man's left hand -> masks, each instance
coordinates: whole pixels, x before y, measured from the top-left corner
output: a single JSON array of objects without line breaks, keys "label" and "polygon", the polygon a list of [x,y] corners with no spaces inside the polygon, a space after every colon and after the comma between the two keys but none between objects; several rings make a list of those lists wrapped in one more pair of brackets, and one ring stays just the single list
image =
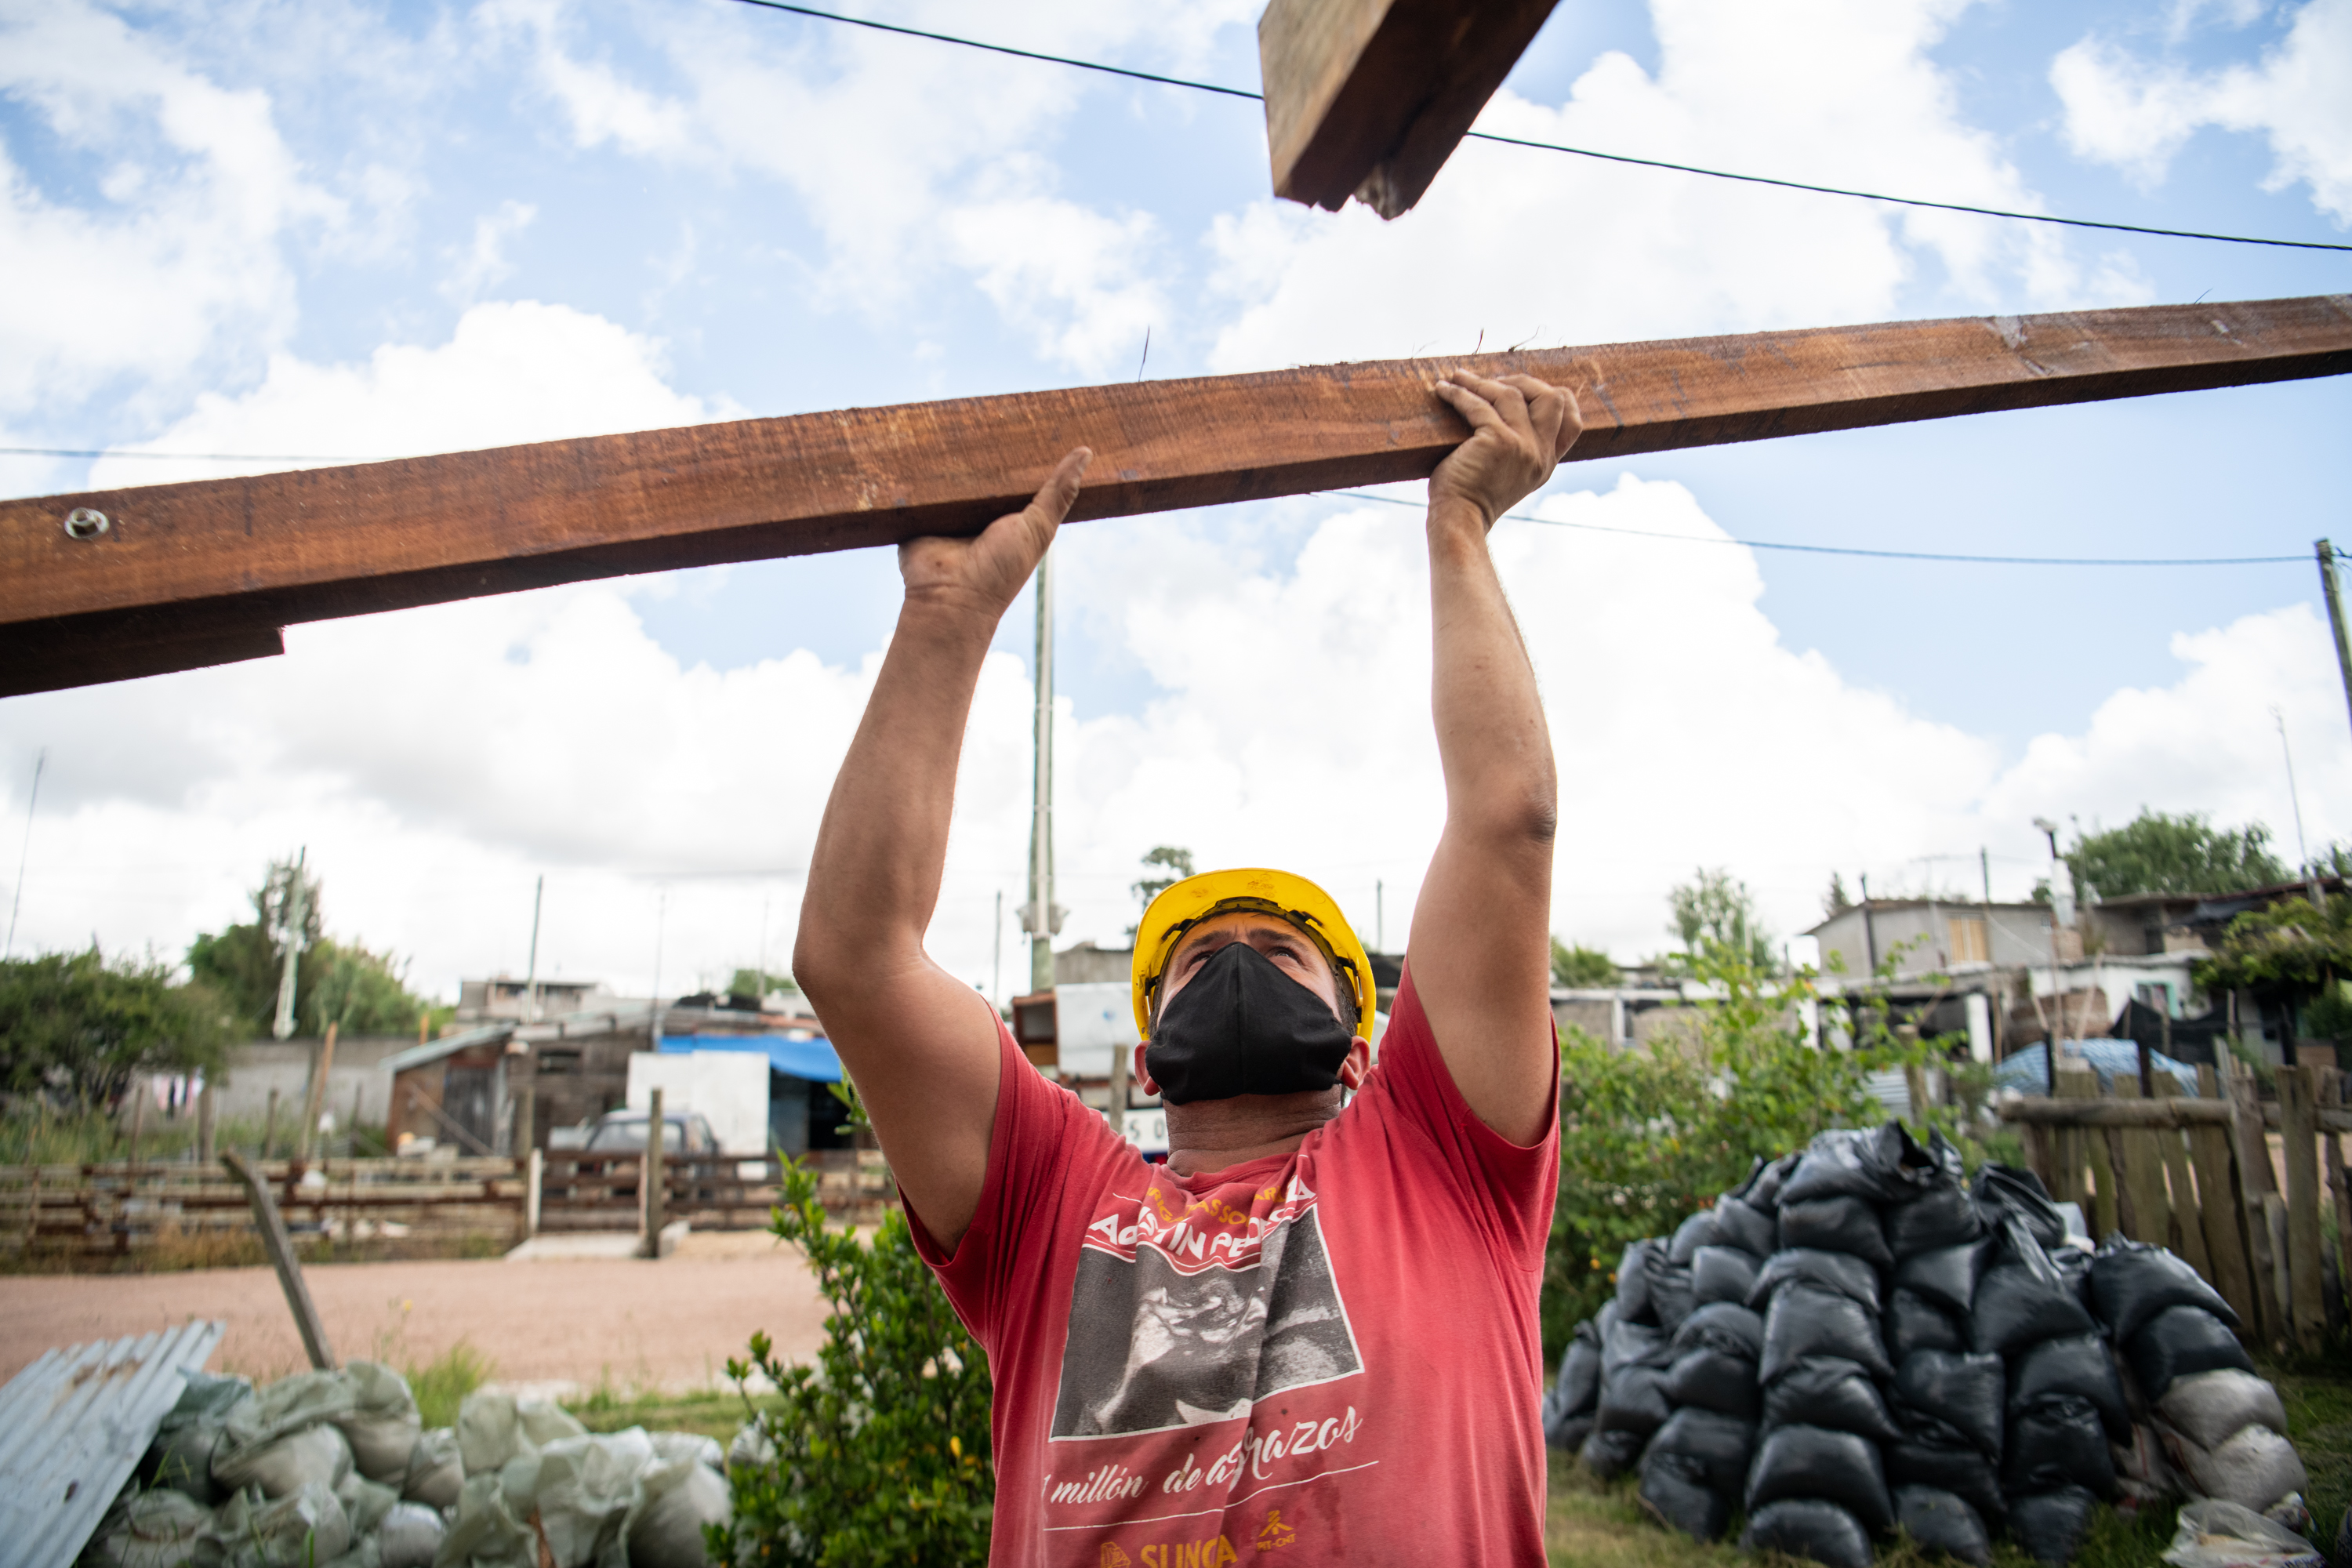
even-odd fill
[{"label": "man's left hand", "polygon": [[1494,380],[1457,368],[1437,383],[1434,392],[1472,426],[1472,437],[1440,463],[1431,479],[1432,517],[1447,501],[1465,503],[1480,514],[1483,528],[1490,530],[1498,517],[1544,484],[1581,432],[1582,423],[1573,393],[1522,374]]}]

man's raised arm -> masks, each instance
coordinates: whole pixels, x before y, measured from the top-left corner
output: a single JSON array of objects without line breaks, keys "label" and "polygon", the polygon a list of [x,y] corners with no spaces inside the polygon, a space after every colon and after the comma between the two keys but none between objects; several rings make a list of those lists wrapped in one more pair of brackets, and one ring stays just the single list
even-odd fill
[{"label": "man's raised arm", "polygon": [[1408,948],[1414,984],[1447,1068],[1474,1113],[1503,1137],[1524,1146],[1540,1139],[1553,1091],[1552,1020],[1549,1006],[1550,879],[1558,812],[1554,758],[1533,671],[1488,552],[1486,536],[1497,517],[1544,483],[1582,428],[1572,394],[1520,374],[1499,382],[1457,372],[1438,385],[1437,393],[1472,426],[1472,437],[1442,462],[1431,479],[1427,531],[1431,562],[1433,637],[1433,708],[1447,800],[1447,820],[1416,904]]},{"label": "man's raised arm", "polygon": [[971,1224],[982,1193],[999,1089],[999,1025],[987,1001],[929,960],[922,942],[938,899],[963,734],[982,662],[999,621],[1040,561],[1076,496],[1090,453],[1082,447],[1067,455],[1026,509],[998,520],[974,540],[918,539],[898,549],[906,599],[874,690],[835,784],[812,858],[793,958],[794,976],[813,1003],[858,1090],[906,1197],[937,1243],[952,1251]]}]

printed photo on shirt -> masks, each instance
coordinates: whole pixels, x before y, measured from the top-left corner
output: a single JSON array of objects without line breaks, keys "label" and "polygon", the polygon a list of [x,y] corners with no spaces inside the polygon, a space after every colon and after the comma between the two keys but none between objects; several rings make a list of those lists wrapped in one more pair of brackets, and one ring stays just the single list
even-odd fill
[{"label": "printed photo on shirt", "polygon": [[1333,1381],[1362,1371],[1355,1340],[1321,1238],[1316,1213],[1313,1208],[1268,1233],[1249,1266],[1180,1271],[1164,1254],[1146,1245],[1129,1258],[1090,1246],[1080,1252],[1051,1436],[1055,1438],[1108,1436],[1162,1431],[1246,1416],[1255,1403],[1284,1391]]}]

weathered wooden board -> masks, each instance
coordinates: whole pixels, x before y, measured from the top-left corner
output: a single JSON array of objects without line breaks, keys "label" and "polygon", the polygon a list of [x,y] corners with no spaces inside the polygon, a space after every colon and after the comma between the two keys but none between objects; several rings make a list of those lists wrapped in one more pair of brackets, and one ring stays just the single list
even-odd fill
[{"label": "weathered wooden board", "polygon": [[1337,211],[1352,194],[1391,220],[1415,205],[1541,26],[1558,0],[1271,0],[1259,22],[1259,45],[1273,184],[1277,196]]},{"label": "weathered wooden board", "polygon": [[[2186,1140],[2179,1131],[2165,1130],[2152,1133],[2161,1156],[2166,1182],[2169,1189],[2170,1234],[2166,1243],[2201,1276],[2211,1280],[2214,1275],[2200,1219],[2198,1194],[2192,1181]],[[2158,1093],[2164,1100],[2183,1098],[2179,1085],[2171,1073],[2157,1073],[2154,1081]]]},{"label": "weathered wooden board", "polygon": [[[1438,362],[1401,361],[1076,389],[734,422],[337,468],[0,502],[0,696],[184,668],[268,652],[278,626],[616,574],[892,543],[924,534],[968,534],[1024,502],[1066,449],[1084,443],[1097,453],[1074,518],[1120,516],[1424,477],[1466,432],[1430,390]],[[1522,371],[1578,387],[1587,430],[1570,457],[1580,460],[2003,410],[2352,372],[2352,295],[2294,300],[1898,323],[1486,355],[1455,362],[1491,374]],[[104,531],[76,539],[63,526],[78,507],[104,514]]]}]

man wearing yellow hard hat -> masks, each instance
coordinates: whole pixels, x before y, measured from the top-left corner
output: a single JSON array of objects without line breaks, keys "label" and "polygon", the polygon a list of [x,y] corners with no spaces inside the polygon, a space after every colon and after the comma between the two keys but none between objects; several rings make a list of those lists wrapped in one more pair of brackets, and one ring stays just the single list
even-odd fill
[{"label": "man wearing yellow hard hat", "polygon": [[1169,886],[1147,910],[1135,945],[1136,1079],[1166,1106],[1170,1156],[1150,1164],[1074,1096],[1034,1071],[983,998],[929,960],[921,944],[939,891],[963,727],[990,638],[1074,501],[1090,452],[1073,450],[1028,506],[969,540],[923,539],[900,547],[906,605],[827,808],[810,870],[793,967],[866,1105],[902,1191],[919,1246],[991,1361],[997,1478],[991,1562],[1091,1568],[1206,1568],[1234,1561],[1430,1564],[1541,1562],[1544,1489],[1538,1295],[1557,1174],[1557,1047],[1549,1005],[1549,903],[1557,798],[1552,753],[1533,675],[1486,544],[1496,518],[1543,483],[1581,429],[1573,395],[1523,375],[1496,381],[1455,372],[1432,388],[1471,428],[1430,479],[1433,706],[1448,816],[1414,910],[1407,962],[1375,1070],[1368,1042],[1375,992],[1367,953],[1332,899],[1307,879],[1270,868],[1212,871]]}]

